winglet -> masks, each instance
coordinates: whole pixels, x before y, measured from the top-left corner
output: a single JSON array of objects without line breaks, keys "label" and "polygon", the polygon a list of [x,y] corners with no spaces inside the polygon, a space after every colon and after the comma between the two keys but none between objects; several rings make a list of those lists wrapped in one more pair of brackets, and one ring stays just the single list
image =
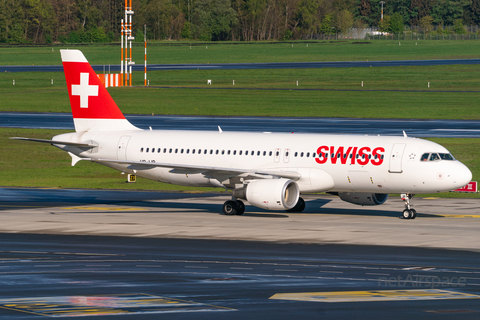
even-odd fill
[{"label": "winglet", "polygon": [[72,167],[76,165],[76,163],[77,163],[83,159],[74,154],[70,152],[67,153],[72,157],[72,163],[71,165]]}]

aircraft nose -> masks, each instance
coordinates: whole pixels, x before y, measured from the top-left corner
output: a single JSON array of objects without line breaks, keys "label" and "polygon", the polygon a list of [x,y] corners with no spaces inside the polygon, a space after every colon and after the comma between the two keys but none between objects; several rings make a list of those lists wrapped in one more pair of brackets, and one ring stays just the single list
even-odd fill
[{"label": "aircraft nose", "polygon": [[459,162],[454,174],[454,179],[453,183],[454,183],[456,188],[460,188],[465,186],[466,185],[470,182],[472,178],[472,174],[468,167],[463,164]]}]

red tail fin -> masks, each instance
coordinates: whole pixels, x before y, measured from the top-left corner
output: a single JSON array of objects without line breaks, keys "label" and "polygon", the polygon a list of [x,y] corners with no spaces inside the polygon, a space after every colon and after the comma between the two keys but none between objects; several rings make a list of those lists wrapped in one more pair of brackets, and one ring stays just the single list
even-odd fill
[{"label": "red tail fin", "polygon": [[60,50],[65,74],[70,101],[76,131],[112,131],[139,130],[127,121],[106,89],[101,82],[81,51],[77,50]]}]

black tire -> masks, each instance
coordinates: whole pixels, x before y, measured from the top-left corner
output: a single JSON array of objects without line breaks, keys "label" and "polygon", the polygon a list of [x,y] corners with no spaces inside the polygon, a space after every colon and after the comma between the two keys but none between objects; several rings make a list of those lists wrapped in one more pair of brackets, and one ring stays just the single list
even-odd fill
[{"label": "black tire", "polygon": [[412,214],[411,219],[415,219],[417,217],[417,213],[415,209],[411,209]]},{"label": "black tire", "polygon": [[242,215],[245,211],[245,204],[241,201],[239,200],[234,201],[236,202],[237,206],[237,210],[236,215]]},{"label": "black tire", "polygon": [[235,201],[229,200],[230,201],[226,201],[223,205],[223,213],[226,215],[236,215],[237,213],[237,204]]},{"label": "black tire", "polygon": [[285,211],[287,212],[303,212],[306,206],[305,202],[303,198],[299,197],[297,204],[291,209]]}]

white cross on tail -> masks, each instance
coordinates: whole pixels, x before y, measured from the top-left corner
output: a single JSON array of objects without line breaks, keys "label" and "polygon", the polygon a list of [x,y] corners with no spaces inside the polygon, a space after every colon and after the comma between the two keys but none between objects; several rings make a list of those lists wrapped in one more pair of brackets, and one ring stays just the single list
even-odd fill
[{"label": "white cross on tail", "polygon": [[88,108],[88,100],[89,96],[98,96],[98,85],[89,85],[89,73],[80,73],[80,84],[78,85],[72,85],[72,96],[80,96],[80,107],[83,108]]}]

